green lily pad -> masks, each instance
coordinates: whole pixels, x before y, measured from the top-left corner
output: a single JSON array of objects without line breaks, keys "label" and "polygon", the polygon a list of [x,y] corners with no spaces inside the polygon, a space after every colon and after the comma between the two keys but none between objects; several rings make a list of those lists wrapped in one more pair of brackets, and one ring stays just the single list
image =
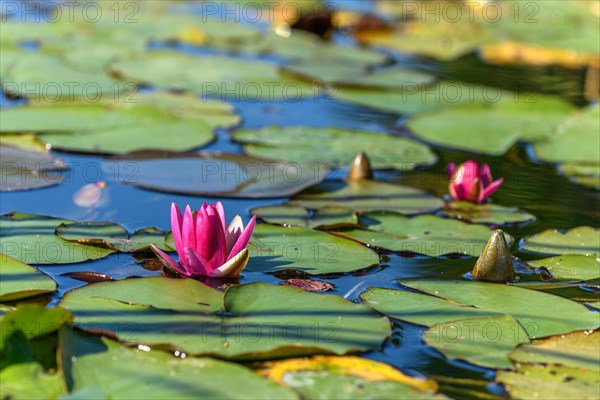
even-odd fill
[{"label": "green lily pad", "polygon": [[427,146],[413,140],[374,132],[363,132],[337,128],[289,127],[271,126],[257,130],[242,129],[234,132],[233,139],[243,144],[245,153],[254,156],[278,159],[284,156],[286,160],[296,162],[309,162],[319,160],[334,164],[339,168],[349,166],[358,152],[363,151],[368,154],[374,168],[394,168],[402,170],[410,170],[420,165],[429,165],[434,163],[437,159]]},{"label": "green lily pad", "polygon": [[432,111],[462,104],[495,102],[499,98],[513,95],[500,89],[482,86],[465,84],[460,82],[442,81],[432,86],[417,82],[406,82],[401,90],[389,90],[365,88],[343,87],[336,87],[332,94],[333,97],[339,100],[379,110],[400,114],[411,114]]},{"label": "green lily pad", "polygon": [[576,254],[592,256],[600,256],[600,230],[585,226],[581,226],[569,230],[563,233],[557,230],[546,230],[540,233],[526,237],[523,241],[524,245],[523,250],[539,253],[552,254]]},{"label": "green lily pad", "polygon": [[432,212],[437,210],[443,206],[443,201],[422,190],[406,186],[370,180],[350,181],[346,182],[329,180],[312,187],[298,194],[291,199],[290,204],[298,205],[306,208],[317,209],[332,205],[353,209],[358,212],[381,211],[387,210],[409,215]]},{"label": "green lily pad", "polygon": [[568,177],[572,180],[578,183],[595,189],[600,191],[600,162],[587,162],[583,163],[577,162],[570,162],[559,165],[558,169],[560,173]]},{"label": "green lily pad", "polygon": [[255,215],[262,220],[270,224],[275,224],[287,226],[294,226],[311,229],[321,229],[325,230],[346,227],[358,226],[358,219],[354,211],[343,207],[332,206],[328,206],[312,211],[299,206],[287,204],[280,205],[260,207],[252,209],[251,213]]},{"label": "green lily pad", "polygon": [[53,172],[68,169],[67,163],[58,158],[54,157],[47,153],[29,150],[2,144],[0,147],[0,191],[18,191],[44,188],[58,184],[64,180],[63,176]]},{"label": "green lily pad", "polygon": [[439,324],[461,320],[480,318],[501,316],[498,313],[477,308],[448,301],[438,297],[424,295],[408,291],[376,288],[370,288],[359,296],[363,303],[392,318],[416,324],[430,327]]},{"label": "green lily pad", "polygon": [[510,358],[517,363],[553,364],[599,371],[600,369],[600,332],[581,331],[577,331],[564,335],[554,336],[537,343],[525,344],[518,347],[510,353]]},{"label": "green lily pad", "polygon": [[118,224],[111,222],[80,222],[82,223],[61,224],[56,229],[56,234],[61,238],[67,241],[78,243],[104,247],[110,249],[125,252],[133,252],[148,248],[152,244],[166,251],[165,240],[165,232],[152,228],[145,228],[137,231],[130,235],[125,228]]},{"label": "green lily pad", "polygon": [[[493,231],[486,226],[470,224],[456,220],[427,215],[414,217],[407,217],[399,214],[379,212],[363,214],[359,219],[363,229],[338,232],[342,236],[350,238],[369,245],[394,251],[415,253],[436,257],[451,254],[462,254],[476,257],[480,255],[488,241]],[[509,235],[505,234],[509,245],[514,241]]]},{"label": "green lily pad", "polygon": [[498,369],[512,369],[513,366],[508,357],[508,353],[518,344],[529,341],[529,337],[517,320],[509,316],[498,316],[498,317],[470,319],[444,323],[436,325],[425,331],[425,342],[429,345],[434,347],[441,352],[448,358],[460,359],[484,367]]},{"label": "green lily pad", "polygon": [[278,99],[298,99],[313,93],[309,85],[299,80],[282,75],[274,64],[220,56],[190,56],[185,54],[167,51],[154,51],[143,56],[117,61],[110,66],[110,70],[127,80],[156,86],[161,88],[183,90],[201,93],[205,96],[221,96],[221,100],[232,97],[239,101],[244,100],[255,101],[261,99],[271,100]]},{"label": "green lily pad", "polygon": [[49,399],[56,398],[65,392],[63,380],[61,374],[57,373],[51,374],[44,372],[41,365],[33,362],[12,365],[0,371],[0,380],[2,383],[2,396],[8,399],[15,400],[44,399]]},{"label": "green lily pad", "polygon": [[0,253],[0,279],[2,282],[0,289],[0,302],[12,301],[47,293],[51,293],[55,291],[57,286],[53,279],[42,272],[13,258]]},{"label": "green lily pad", "polygon": [[576,280],[588,280],[600,278],[600,261],[597,257],[578,255],[563,255],[527,262],[534,268],[545,267],[549,270],[553,277],[553,281]]},{"label": "green lily pad", "polygon": [[[459,105],[445,109],[416,116],[407,122],[409,129],[420,137],[435,144],[463,150],[488,154],[499,155],[506,153],[517,141],[534,141],[545,140],[552,136],[559,125],[572,115],[574,109],[572,105],[564,100],[538,95],[532,95],[532,99],[525,95],[513,95],[518,98],[504,94],[499,102],[491,104],[475,104]],[[485,135],[481,134],[482,126],[485,126]]]},{"label": "green lily pad", "polygon": [[[130,349],[109,340],[86,336],[76,331],[61,331],[61,355],[65,377],[70,391],[82,393],[87,390],[103,393],[105,398],[184,399],[244,398],[260,398],[297,399],[297,395],[293,391],[283,388],[275,383],[259,376],[249,369],[240,365],[208,358],[187,357],[183,355],[176,357],[169,353],[141,346],[137,349]],[[230,380],[235,380],[236,384],[232,385]]]},{"label": "green lily pad", "polygon": [[577,114],[567,119],[557,127],[557,133],[548,140],[536,143],[534,147],[536,155],[542,160],[550,162],[598,162],[600,159],[600,137],[598,133],[600,130],[600,107],[596,106],[585,111]]},{"label": "green lily pad", "polygon": [[[502,284],[467,281],[424,281],[408,280],[399,282],[408,287],[464,305],[470,305],[488,311],[510,315],[518,320],[531,338],[535,338],[568,332],[580,329],[597,329],[600,325],[600,314],[590,311],[584,306],[572,301],[560,297],[545,293]],[[552,314],[548,314],[549,303],[552,308]]]},{"label": "green lily pad", "polygon": [[[75,314],[75,326],[96,331],[108,332],[127,342],[155,347],[166,346],[188,354],[212,354],[221,357],[251,360],[302,355],[326,352],[336,354],[365,350],[377,347],[390,332],[389,321],[363,305],[358,305],[336,296],[326,296],[287,286],[274,286],[258,283],[230,287],[224,295],[212,289],[201,289],[214,295],[205,306],[197,301],[203,302],[201,293],[192,296],[182,286],[203,287],[201,283],[167,278],[142,278],[94,284],[68,292],[63,298],[60,305]],[[135,289],[143,286],[149,281],[154,287],[141,293],[135,293]],[[223,296],[223,308],[215,313],[209,311],[218,305],[218,296]],[[171,294],[167,303],[155,294],[166,291]]]},{"label": "green lily pad", "polygon": [[600,301],[596,301],[594,302],[586,302],[585,305],[589,306],[598,310],[600,310]]},{"label": "green lily pad", "polygon": [[55,230],[59,225],[72,223],[72,220],[14,212],[0,216],[1,240],[1,249],[0,253],[28,264],[60,264],[75,263],[102,258],[114,252],[114,250],[68,242],[61,239],[55,234]]},{"label": "green lily pad", "polygon": [[447,217],[454,218],[465,221],[469,221],[473,223],[496,225],[516,224],[532,222],[536,220],[535,216],[517,208],[505,207],[494,204],[478,204],[462,201],[454,201],[446,204],[441,213]]},{"label": "green lily pad", "polygon": [[20,107],[3,110],[0,130],[7,132],[44,132],[39,135],[40,139],[58,149],[82,152],[101,153],[123,153],[142,149],[181,150],[188,150],[203,146],[212,141],[214,136],[209,125],[202,119],[192,119],[184,120],[157,107],[142,105],[128,109],[123,106],[112,107],[93,104],[77,104],[68,105],[61,103],[54,105]]},{"label": "green lily pad", "polygon": [[590,281],[582,282],[567,282],[563,281],[551,282],[524,281],[515,283],[515,286],[532,290],[540,291],[559,296],[578,302],[587,302],[600,300],[600,288],[597,284],[593,285]]},{"label": "green lily pad", "polygon": [[316,164],[287,163],[235,154],[219,153],[178,153],[159,151],[142,151],[111,158],[102,166],[107,170],[131,171],[133,166],[136,170],[121,183],[146,189],[164,192],[213,197],[242,198],[263,198],[286,197],[322,181],[329,171],[323,166]]},{"label": "green lily pad", "polygon": [[600,379],[598,375],[598,371],[554,365],[542,365],[520,364],[517,372],[509,371],[499,371],[495,380],[504,385],[511,398],[532,399],[545,399],[554,398],[578,400],[590,400],[597,399],[600,388]]},{"label": "green lily pad", "polygon": [[372,266],[379,263],[379,257],[375,252],[356,242],[323,232],[295,227],[286,227],[263,224],[259,224],[255,227],[249,248],[250,257],[246,270],[250,271],[269,272],[290,269],[302,271],[311,275],[341,273],[346,273]]}]

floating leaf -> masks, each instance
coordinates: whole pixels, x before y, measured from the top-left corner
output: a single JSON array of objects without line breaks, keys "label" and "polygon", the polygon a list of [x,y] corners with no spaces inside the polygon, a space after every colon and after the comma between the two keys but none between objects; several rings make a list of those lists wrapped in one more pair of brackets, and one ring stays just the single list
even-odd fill
[{"label": "floating leaf", "polygon": [[523,223],[535,221],[535,216],[517,208],[505,207],[494,204],[477,204],[461,201],[454,201],[446,204],[442,212],[446,217],[449,217],[481,224],[500,225]]},{"label": "floating leaf", "polygon": [[436,157],[427,146],[410,139],[374,132],[362,132],[338,128],[286,127],[269,126],[258,130],[241,129],[234,132],[233,139],[243,144],[245,153],[254,156],[278,159],[284,156],[286,160],[302,163],[306,163],[319,160],[334,164],[339,168],[349,166],[358,152],[363,151],[369,155],[373,168],[394,168],[402,170],[410,170],[420,165],[430,165],[436,161]]},{"label": "floating leaf", "polygon": [[[432,143],[462,150],[487,154],[500,155],[505,153],[519,140],[530,141],[545,140],[552,136],[557,127],[571,115],[574,109],[572,105],[564,100],[538,95],[517,94],[510,96],[504,94],[493,104],[476,104],[458,105],[442,110],[422,114],[414,117],[407,123],[410,130],[420,137]],[[485,135],[480,134],[485,125]]]},{"label": "floating leaf", "polygon": [[556,230],[546,230],[540,233],[526,237],[523,241],[524,245],[522,249],[536,253],[555,254],[576,254],[594,256],[600,256],[600,230],[585,226],[580,226],[564,232]]},{"label": "floating leaf", "polygon": [[250,258],[246,270],[251,271],[269,272],[288,269],[297,270],[313,275],[351,272],[378,264],[379,258],[375,252],[353,241],[318,231],[294,227],[289,228],[264,224],[259,224],[255,227],[249,248]]},{"label": "floating leaf", "polygon": [[[363,229],[340,232],[338,234],[372,246],[400,252],[408,252],[427,255],[432,257],[436,257],[451,254],[463,254],[475,257],[480,255],[493,230],[485,226],[469,224],[460,221],[428,215],[413,217],[408,217],[393,213],[368,213],[361,216],[360,221]],[[505,234],[508,243],[512,243],[512,238]]]},{"label": "floating leaf", "polygon": [[47,293],[51,293],[55,291],[57,286],[53,279],[42,272],[13,258],[0,253],[0,278],[2,282],[0,289],[0,302],[12,301]]},{"label": "floating leaf", "polygon": [[306,279],[288,279],[279,283],[280,285],[287,286],[292,286],[311,292],[323,292],[335,289],[333,285],[327,282],[318,280]]},{"label": "floating leaf", "polygon": [[383,399],[398,399],[398,397],[415,399],[428,398],[426,399],[443,398],[433,395],[438,386],[432,381],[408,376],[386,364],[362,358],[349,356],[342,357],[324,356],[316,356],[311,358],[293,359],[266,363],[260,373],[285,386],[293,388],[300,393],[303,399],[368,399],[372,398]]},{"label": "floating leaf", "polygon": [[513,366],[508,357],[508,353],[518,344],[529,341],[529,337],[518,321],[509,316],[499,316],[487,318],[470,319],[444,323],[436,325],[425,331],[425,342],[429,345],[434,347],[448,358],[455,358],[488,368],[501,369],[512,369]]},{"label": "floating leaf", "polygon": [[23,133],[19,134],[8,134],[0,132],[0,144],[3,146],[8,146],[17,147],[24,150],[28,150],[37,152],[41,153],[45,153],[47,149],[44,143],[34,134]]},{"label": "floating leaf", "polygon": [[0,191],[16,191],[36,189],[52,186],[64,181],[64,177],[51,171],[67,170],[68,166],[63,160],[54,157],[47,153],[37,151],[29,150],[2,144],[0,147]]},{"label": "floating leaf", "polygon": [[56,234],[64,240],[77,243],[102,247],[123,252],[133,252],[148,248],[152,244],[166,251],[165,242],[165,233],[154,228],[145,228],[137,231],[130,235],[124,227],[112,222],[82,222],[80,223],[61,224],[56,229]]},{"label": "floating leaf", "polygon": [[317,164],[310,165],[280,162],[234,154],[216,153],[178,153],[151,151],[144,151],[111,158],[104,167],[126,171],[134,170],[130,176],[125,178],[123,183],[141,188],[164,192],[213,197],[244,198],[264,198],[289,196],[324,179],[329,170]]},{"label": "floating leaf", "polygon": [[55,234],[55,230],[59,225],[73,223],[71,220],[14,212],[0,216],[1,240],[1,253],[29,264],[57,264],[76,263],[101,258],[111,254],[114,250],[68,242],[61,239]]},{"label": "floating leaf", "polygon": [[586,162],[584,163],[572,162],[561,164],[558,168],[559,172],[565,175],[578,183],[595,189],[600,191],[600,162]]},{"label": "floating leaf", "polygon": [[389,322],[368,308],[335,296],[326,296],[290,287],[274,286],[258,283],[230,287],[224,295],[195,281],[154,277],[93,284],[67,293],[60,304],[75,314],[75,325],[84,329],[107,332],[123,340],[154,347],[167,345],[187,354],[212,354],[224,357],[251,360],[312,354],[322,352],[341,354],[353,351],[363,351],[378,346],[390,331]]},{"label": "floating leaf", "polygon": [[312,187],[298,194],[291,199],[291,204],[313,209],[334,205],[352,209],[358,212],[379,211],[387,210],[410,215],[431,212],[441,208],[445,203],[426,192],[412,187],[369,180],[351,181],[346,182],[329,180]]},{"label": "floating leaf", "polygon": [[0,380],[2,383],[2,396],[14,400],[41,399],[45,399],[56,398],[60,395],[65,392],[63,380],[61,375],[57,373],[51,374],[44,372],[41,365],[33,362],[12,365],[0,371]]},{"label": "floating leaf", "polygon": [[553,281],[576,280],[588,280],[600,278],[600,261],[597,257],[578,255],[563,255],[527,262],[534,268],[546,267],[552,275]]},{"label": "floating leaf", "polygon": [[[140,345],[138,349],[129,349],[111,341],[87,336],[76,331],[64,331],[60,334],[62,364],[68,387],[72,392],[81,393],[91,390],[104,394],[108,398],[180,399],[187,398],[203,399],[226,398],[259,398],[298,399],[293,392],[257,375],[249,369],[239,365],[209,358],[186,357],[186,354],[177,352],[180,357]],[[233,378],[237,384],[230,384]]]},{"label": "floating leaf", "polygon": [[[579,329],[597,329],[600,325],[600,316],[596,313],[589,310],[584,306],[572,301],[556,296],[545,293],[502,284],[467,281],[425,281],[408,280],[399,282],[409,288],[422,291],[426,293],[444,298],[450,301],[465,305],[470,305],[486,311],[510,315],[517,319],[531,338],[537,338],[555,334],[564,333]],[[548,304],[552,304],[552,314],[548,314]]]},{"label": "floating leaf", "polygon": [[221,96],[222,100],[233,97],[237,101],[247,100],[254,101],[261,99],[271,100],[278,99],[298,99],[313,93],[308,84],[298,80],[283,76],[276,65],[268,63],[221,56],[192,56],[180,53],[165,51],[155,51],[139,57],[117,61],[110,66],[110,70],[126,79],[167,89],[173,89],[190,91],[201,93],[205,96]]},{"label": "floating leaf", "polygon": [[516,348],[510,355],[511,359],[518,363],[554,364],[599,371],[600,369],[600,332],[581,331],[577,331],[564,335],[554,336],[537,343],[528,344],[524,344]]},{"label": "floating leaf", "polygon": [[260,207],[252,209],[251,213],[267,223],[289,226],[295,226],[312,229],[333,229],[341,227],[354,227],[358,226],[358,219],[353,210],[342,207],[332,206],[328,206],[312,211],[299,206],[287,204],[280,205]]},{"label": "floating leaf", "polygon": [[504,385],[511,398],[518,398],[531,399],[536,398],[543,399],[554,398],[580,400],[590,400],[597,399],[600,386],[600,380],[598,376],[598,371],[592,371],[584,369],[553,365],[539,365],[523,364],[518,367],[518,372],[506,371],[499,371],[495,379]]}]

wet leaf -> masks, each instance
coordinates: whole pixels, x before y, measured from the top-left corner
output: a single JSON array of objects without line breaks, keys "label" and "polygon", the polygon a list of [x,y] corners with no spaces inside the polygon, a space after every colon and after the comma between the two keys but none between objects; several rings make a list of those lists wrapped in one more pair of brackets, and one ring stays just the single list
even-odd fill
[{"label": "wet leaf", "polygon": [[44,152],[29,150],[2,144],[0,147],[0,191],[17,191],[37,189],[52,186],[58,184],[64,180],[64,177],[54,172],[68,169],[67,164],[62,160]]},{"label": "wet leaf", "polygon": [[375,132],[361,132],[338,128],[286,127],[269,126],[258,130],[241,129],[234,132],[233,139],[243,144],[246,153],[253,156],[279,159],[283,157],[287,160],[300,163],[307,163],[320,160],[332,164],[340,168],[349,166],[358,152],[363,151],[369,155],[373,168],[394,168],[402,170],[410,170],[420,165],[429,165],[434,163],[437,159],[427,146],[413,140]]},{"label": "wet leaf", "polygon": [[266,363],[260,371],[262,375],[266,376],[284,386],[292,388],[299,392],[304,399],[369,399],[375,397],[379,399],[396,399],[400,397],[405,398],[418,399],[425,398],[429,399],[444,398],[434,394],[438,386],[432,381],[408,376],[388,365],[363,358],[348,356],[343,357],[321,356],[316,356],[311,358],[293,359]]},{"label": "wet leaf", "polygon": [[268,198],[289,196],[324,179],[329,170],[319,164],[309,164],[288,163],[234,154],[220,153],[182,153],[151,151],[144,151],[111,158],[104,164],[103,168],[112,170],[133,171],[123,180],[123,184],[164,192],[202,196],[236,198]]},{"label": "wet leaf", "polygon": [[600,230],[584,226],[580,226],[564,232],[556,230],[546,230],[523,239],[524,244],[523,249],[529,251],[537,253],[554,254],[576,254],[594,256],[600,256],[600,248],[598,245],[600,242]]},{"label": "wet leaf", "polygon": [[548,269],[552,275],[554,281],[577,280],[588,280],[600,278],[600,261],[597,257],[578,255],[562,255],[528,262],[534,268],[539,268],[544,267]]},{"label": "wet leaf", "polygon": [[445,216],[480,224],[499,225],[529,223],[536,220],[535,216],[517,208],[505,207],[495,204],[476,204],[468,202],[458,201],[454,201],[446,204],[442,212]]},{"label": "wet leaf", "polygon": [[96,272],[90,271],[77,271],[75,272],[64,273],[60,276],[65,276],[76,280],[88,283],[95,283],[109,281],[114,281],[114,279],[108,275]]},{"label": "wet leaf", "polygon": [[4,254],[0,254],[0,276],[2,283],[0,290],[0,302],[12,301],[42,294],[55,292],[57,285],[53,279],[37,269]]},{"label": "wet leaf", "polygon": [[[222,357],[251,360],[296,356],[326,352],[337,354],[367,350],[378,346],[390,332],[389,322],[370,309],[333,295],[326,296],[291,287],[273,286],[257,283],[229,287],[225,294],[188,279],[184,280],[157,277],[98,283],[68,292],[60,304],[75,314],[75,325],[81,328],[111,334],[131,344],[174,348],[189,355],[212,354]],[[157,297],[156,292],[165,294]]]},{"label": "wet leaf", "polygon": [[509,316],[492,317],[462,320],[435,325],[425,332],[425,342],[429,345],[434,347],[448,358],[459,359],[484,367],[498,369],[512,369],[513,366],[508,357],[508,353],[518,344],[529,341],[529,337],[517,320]]},{"label": "wet leaf", "polygon": [[323,292],[335,289],[333,285],[327,282],[318,280],[306,279],[292,279],[294,278],[280,282],[280,285],[287,286],[292,286],[311,292]]},{"label": "wet leaf", "polygon": [[339,273],[346,273],[373,266],[379,263],[379,257],[375,252],[351,240],[346,239],[323,232],[295,227],[285,227],[263,224],[258,224],[255,228],[249,247],[250,257],[246,270],[250,271],[271,272],[288,269],[301,271],[313,275]]},{"label": "wet leaf", "polygon": [[[364,213],[359,220],[363,228],[349,231],[338,232],[339,235],[353,239],[368,245],[399,252],[407,252],[437,257],[452,254],[461,254],[476,257],[480,255],[493,231],[486,226],[470,224],[456,220],[449,219],[428,215],[413,217],[408,217],[390,212]],[[506,234],[507,241],[510,245],[512,238]]]},{"label": "wet leaf", "polygon": [[328,206],[312,211],[299,206],[288,204],[260,207],[252,209],[251,213],[267,223],[288,226],[295,226],[312,229],[321,229],[325,230],[343,227],[354,227],[358,226],[358,219],[353,210],[342,207],[334,206]]},{"label": "wet leaf", "polygon": [[55,234],[55,229],[60,225],[74,222],[70,220],[31,214],[26,214],[14,212],[0,216],[1,239],[1,253],[18,260],[30,264],[59,264],[76,263],[105,257],[115,251],[113,250],[68,242],[61,239]]},{"label": "wet leaf", "polygon": [[426,192],[412,187],[369,180],[351,181],[346,182],[329,180],[312,187],[292,197],[290,204],[297,205],[312,209],[316,209],[333,205],[352,209],[358,212],[381,211],[391,211],[409,215],[432,212],[442,207],[444,203]]}]

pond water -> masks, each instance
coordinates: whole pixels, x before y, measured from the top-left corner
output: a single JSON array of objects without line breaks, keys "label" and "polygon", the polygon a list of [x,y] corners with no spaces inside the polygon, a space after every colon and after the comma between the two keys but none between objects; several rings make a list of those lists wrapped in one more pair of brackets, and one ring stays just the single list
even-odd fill
[{"label": "pond water", "polygon": [[[439,160],[431,166],[423,166],[411,171],[378,170],[376,179],[422,189],[438,197],[447,195],[448,183],[444,168],[448,162],[458,163],[471,159],[489,164],[495,177],[504,177],[504,184],[493,196],[493,203],[519,208],[536,216],[536,222],[502,227],[516,239],[514,255],[528,261],[543,257],[517,250],[519,239],[549,229],[567,229],[579,226],[600,226],[600,196],[598,191],[576,183],[558,173],[555,165],[537,160],[530,144],[521,141],[502,156],[481,155],[429,144]],[[150,226],[166,231],[170,229],[169,207],[172,202],[197,208],[204,202],[215,202],[215,198],[180,195],[150,191],[122,184],[123,177],[132,171],[119,170],[120,166],[100,156],[61,152],[53,152],[69,164],[69,170],[58,172],[66,178],[58,185],[40,190],[2,193],[0,205],[0,215],[14,211],[66,218],[78,221],[115,221],[131,231]],[[243,120],[238,128],[256,129],[272,125],[289,126],[334,127],[372,131],[420,140],[405,127],[407,115],[385,112],[354,105],[323,95],[295,101],[229,101]],[[325,294],[342,296],[353,301],[359,301],[359,294],[371,287],[399,289],[397,280],[413,278],[444,280],[460,279],[474,267],[476,257],[431,257],[379,251],[380,264],[356,273],[324,275],[317,277],[334,285],[336,289]],[[365,353],[361,356],[387,363],[410,375],[470,378],[491,382],[485,389],[491,394],[506,395],[500,384],[494,383],[495,371],[464,362],[449,360],[433,348],[424,344],[422,335],[425,328],[395,320],[392,334],[380,349]],[[162,272],[147,269],[129,253],[116,253],[99,260],[73,264],[36,266],[58,282],[58,290],[50,297],[31,299],[54,307],[66,292],[86,284],[63,274],[78,271],[91,271],[106,274],[115,279],[131,277],[159,276]],[[250,209],[260,206],[280,204],[288,198],[252,199],[220,198],[229,216],[239,214],[246,222],[250,217]],[[73,201],[73,196],[82,186],[98,181],[106,182],[103,202],[95,207],[80,208]],[[241,145],[231,140],[231,129],[217,129],[215,141],[204,147],[202,151],[244,154]],[[388,51],[395,64],[430,72],[440,71],[439,64],[418,57]],[[266,273],[243,271],[239,283],[262,282],[276,285],[283,280],[298,275],[291,272]],[[223,51],[193,46],[154,42],[149,47],[150,52],[167,48],[193,55],[215,55]],[[10,98],[2,94],[1,108],[26,106],[26,100]],[[280,64],[283,58],[272,55],[238,57]],[[338,34],[333,40],[348,46],[355,45],[350,37]],[[364,2],[344,2],[343,8],[365,10]],[[327,178],[344,179],[348,170],[345,165]],[[150,93],[155,89],[149,86],[144,89]],[[482,126],[481,135],[485,135],[486,126]]]}]

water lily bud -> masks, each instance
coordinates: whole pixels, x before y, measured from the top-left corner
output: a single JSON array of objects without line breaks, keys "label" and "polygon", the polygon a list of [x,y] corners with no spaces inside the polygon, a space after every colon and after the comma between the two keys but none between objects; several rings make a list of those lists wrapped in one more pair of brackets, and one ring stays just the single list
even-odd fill
[{"label": "water lily bud", "polygon": [[353,181],[368,179],[373,179],[373,174],[369,158],[368,159],[367,155],[362,151],[357,154],[352,162],[349,173],[347,179]]},{"label": "water lily bud", "polygon": [[506,283],[514,280],[515,276],[515,268],[513,264],[509,247],[506,241],[502,230],[496,230],[492,235],[476,263],[472,273],[475,280],[499,283]]}]

